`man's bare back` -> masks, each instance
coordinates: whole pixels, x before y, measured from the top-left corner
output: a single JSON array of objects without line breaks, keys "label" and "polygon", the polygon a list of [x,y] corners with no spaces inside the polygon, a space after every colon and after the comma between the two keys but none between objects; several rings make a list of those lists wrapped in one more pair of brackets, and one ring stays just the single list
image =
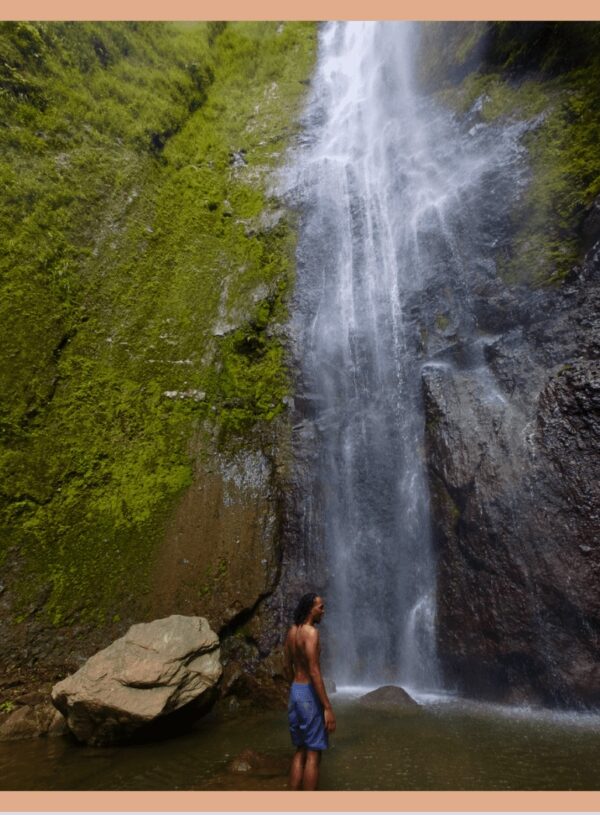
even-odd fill
[{"label": "man's bare back", "polygon": [[317,648],[320,656],[320,647],[318,631],[313,626],[307,625],[293,625],[288,632],[286,644],[289,647],[293,669],[293,682],[306,683],[311,682],[310,675],[310,671],[307,653],[309,646],[309,640],[316,635],[318,644]]}]

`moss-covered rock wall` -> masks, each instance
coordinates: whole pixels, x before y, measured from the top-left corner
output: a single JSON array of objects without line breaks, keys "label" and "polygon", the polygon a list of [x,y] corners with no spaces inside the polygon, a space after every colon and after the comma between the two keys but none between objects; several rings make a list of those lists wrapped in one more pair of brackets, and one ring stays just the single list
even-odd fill
[{"label": "moss-covered rock wall", "polygon": [[419,70],[421,83],[461,116],[471,113],[471,123],[527,120],[532,124],[523,144],[530,157],[531,181],[513,213],[514,238],[510,252],[500,260],[503,274],[508,281],[543,283],[561,280],[591,247],[598,222],[598,214],[594,204],[600,193],[600,27],[597,23],[559,23],[555,22],[503,23],[480,22],[476,23],[424,23]]},{"label": "moss-covered rock wall", "polygon": [[[277,572],[277,493],[273,439],[285,450],[287,378],[280,325],[286,318],[286,299],[293,276],[294,224],[271,193],[272,175],[294,134],[315,51],[315,26],[303,23],[3,23],[0,28],[0,117],[1,367],[1,662],[8,672],[42,670],[52,657],[58,667],[75,662],[135,620],[178,611],[213,614],[217,627],[258,602]],[[242,562],[249,575],[245,593],[224,599],[224,576]],[[211,501],[195,499],[206,478]],[[238,530],[259,525],[260,531],[245,537]]]}]

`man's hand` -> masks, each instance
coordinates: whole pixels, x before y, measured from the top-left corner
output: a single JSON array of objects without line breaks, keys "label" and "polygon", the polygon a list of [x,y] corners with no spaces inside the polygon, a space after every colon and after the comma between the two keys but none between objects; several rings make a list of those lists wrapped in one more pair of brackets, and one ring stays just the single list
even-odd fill
[{"label": "man's hand", "polygon": [[331,708],[326,708],[324,711],[324,717],[326,732],[330,733],[334,732],[336,728],[336,721],[335,716]]}]

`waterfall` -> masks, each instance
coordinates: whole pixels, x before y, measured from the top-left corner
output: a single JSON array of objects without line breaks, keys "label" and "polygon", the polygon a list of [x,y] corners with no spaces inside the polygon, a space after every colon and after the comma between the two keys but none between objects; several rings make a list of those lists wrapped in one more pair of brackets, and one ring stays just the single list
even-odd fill
[{"label": "waterfall", "polygon": [[[477,245],[488,238],[484,211],[477,208],[477,197],[494,162],[507,162],[507,150],[495,143],[495,161],[476,134],[464,143],[447,113],[416,92],[412,73],[419,26],[412,23],[328,23],[320,31],[320,51],[303,138],[287,182],[301,210],[297,281],[292,320],[304,417],[316,430],[316,450],[306,497],[311,513],[305,529],[307,551],[323,551],[325,576],[307,573],[322,588],[326,598],[327,666],[338,684],[395,682],[418,691],[439,688],[435,641],[435,572],[424,449],[424,421],[420,386],[425,343],[418,317],[424,302],[445,304],[443,318],[465,336],[474,332],[463,272],[465,265],[490,263]],[[472,367],[480,365],[481,353],[471,349]]]}]

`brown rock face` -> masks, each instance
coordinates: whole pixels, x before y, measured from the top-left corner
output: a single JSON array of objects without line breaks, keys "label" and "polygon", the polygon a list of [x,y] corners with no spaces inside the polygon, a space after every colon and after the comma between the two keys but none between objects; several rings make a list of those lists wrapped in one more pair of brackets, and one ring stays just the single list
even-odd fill
[{"label": "brown rock face", "polygon": [[211,691],[221,675],[218,638],[203,618],[174,615],[165,619],[133,626],[126,635],[92,657],[78,672],[59,683],[52,689],[52,702],[66,717],[69,728],[80,741],[90,744],[100,745],[127,740],[150,726],[159,724],[183,709],[210,699]]},{"label": "brown rock face", "polygon": [[248,704],[282,707],[285,703],[287,688],[276,651],[286,627],[281,615],[282,602],[273,596],[281,574],[281,564],[284,547],[284,509],[288,501],[290,427],[287,418],[279,417],[269,427],[263,426],[248,434],[242,449],[216,449],[215,442],[205,435],[197,439],[195,478],[170,523],[155,567],[152,590],[152,613],[156,616],[177,612],[205,615],[221,638],[223,663],[226,673],[219,692]]},{"label": "brown rock face", "polygon": [[[521,308],[530,300],[529,319],[497,336],[485,349],[493,384],[485,385],[465,366],[426,366],[423,376],[426,422],[427,455],[438,556],[438,645],[447,683],[469,693],[510,701],[532,700],[567,706],[595,706],[600,704],[600,598],[598,591],[600,572],[600,333],[598,318],[600,257],[594,254],[562,289],[544,293],[519,293]],[[502,310],[493,295],[482,307],[487,315],[495,308],[500,315],[497,330],[502,328]]]},{"label": "brown rock face", "polygon": [[274,480],[273,464],[268,455],[268,440],[262,439],[261,443],[229,454],[211,451],[209,464],[199,462],[194,483],[182,500],[168,529],[165,541],[158,558],[154,576],[152,611],[157,615],[172,613],[175,609],[187,614],[203,613],[218,632],[240,615],[250,615],[261,599],[273,590],[278,570],[280,555],[277,537],[277,517],[278,495]]}]

